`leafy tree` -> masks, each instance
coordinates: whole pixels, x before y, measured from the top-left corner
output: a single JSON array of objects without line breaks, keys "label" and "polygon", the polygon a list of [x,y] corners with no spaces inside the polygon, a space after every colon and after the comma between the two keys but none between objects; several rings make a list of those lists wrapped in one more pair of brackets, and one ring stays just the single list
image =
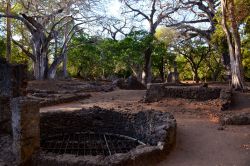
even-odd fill
[{"label": "leafy tree", "polygon": [[123,40],[119,41],[119,46],[121,53],[121,59],[132,72],[137,78],[140,81],[144,81],[142,80],[143,64],[145,63],[143,60],[145,48],[146,50],[149,44],[150,44],[153,37],[145,31],[134,31],[136,32],[132,32],[126,36]]},{"label": "leafy tree", "polygon": [[222,23],[221,21],[222,26],[227,38],[227,41],[229,50],[231,70],[232,82],[232,87],[233,87],[237,89],[242,89],[244,88],[244,84],[243,71],[242,64],[241,45],[241,41],[238,29],[239,27],[238,21],[236,17],[236,11],[235,4],[234,0],[221,0],[222,12]]},{"label": "leafy tree", "polygon": [[[26,46],[30,44],[23,45],[18,42],[13,41],[17,46],[21,48],[26,55],[31,58],[34,63],[34,74],[36,79],[54,78],[57,68],[61,63],[66,58],[67,46],[75,32],[81,29],[77,26],[80,24],[84,24],[84,20],[91,21],[92,19],[86,15],[86,17],[78,18],[80,9],[83,13],[83,10],[82,6],[87,7],[92,5],[86,5],[87,1],[83,1],[79,0],[73,2],[68,0],[52,1],[42,1],[34,0],[30,1],[18,0],[19,4],[21,4],[22,10],[17,13],[5,14],[0,13],[0,17],[3,17],[15,19],[21,22],[25,25],[25,29],[29,32],[29,39],[32,47],[32,51],[28,50]],[[49,59],[53,59],[52,64],[49,63]],[[75,19],[76,20],[81,23],[74,23]],[[51,52],[52,46],[55,51]],[[92,3],[94,1],[88,1],[88,3]],[[20,14],[19,12],[24,12]]]},{"label": "leafy tree", "polygon": [[80,77],[89,78],[93,78],[97,77],[100,72],[101,74],[100,67],[100,60],[99,53],[96,47],[92,44],[93,42],[91,38],[89,36],[85,35],[79,35],[81,36],[74,37],[72,40],[72,45],[74,45],[74,49],[69,49],[68,56],[69,63],[68,64],[69,73],[76,76]]},{"label": "leafy tree", "polygon": [[[169,18],[171,18],[173,13],[175,13],[179,8],[179,0],[168,2],[170,1],[158,0],[150,0],[146,1],[138,0],[140,1],[126,0],[122,0],[124,3],[126,7],[125,11],[122,13],[126,14],[131,17],[131,13],[133,13],[133,19],[139,22],[143,21],[144,20],[148,23],[149,27],[149,35],[153,36],[155,33],[158,26],[163,23],[170,23]],[[152,65],[152,61],[151,56],[153,51],[152,40],[148,45],[144,52],[144,69],[145,77],[143,81],[146,84],[151,82],[152,78],[152,73],[151,69]],[[147,9],[149,8],[150,10]]]},{"label": "leafy tree", "polygon": [[245,17],[243,33],[242,44],[242,48],[243,62],[242,62],[243,64],[245,77],[249,80],[250,78],[250,17],[249,15],[246,19]]},{"label": "leafy tree", "polygon": [[177,52],[187,60],[186,62],[190,65],[192,71],[194,76],[194,80],[198,83],[200,79],[199,76],[199,72],[203,62],[208,54],[209,54],[211,50],[209,46],[206,45],[204,41],[200,39],[201,40],[191,40],[184,43],[180,43],[176,49]]},{"label": "leafy tree", "polygon": [[156,29],[155,37],[156,39],[153,43],[153,47],[154,47],[152,60],[153,62],[153,67],[155,67],[159,70],[160,76],[163,83],[165,81],[165,77],[166,67],[171,73],[171,68],[174,66],[175,58],[176,57],[172,51],[172,46],[177,40],[179,34],[178,34],[176,30],[171,28],[165,27],[160,27]]}]

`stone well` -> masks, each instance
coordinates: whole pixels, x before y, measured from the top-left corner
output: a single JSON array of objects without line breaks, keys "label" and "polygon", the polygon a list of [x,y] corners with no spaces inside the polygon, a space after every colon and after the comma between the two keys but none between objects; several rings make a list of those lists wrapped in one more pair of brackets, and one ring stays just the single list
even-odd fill
[{"label": "stone well", "polygon": [[42,113],[40,119],[41,143],[41,153],[34,161],[36,165],[119,165],[151,165],[161,159],[171,148],[175,144],[176,130],[176,122],[174,118],[170,113],[151,110],[143,111],[135,113],[121,112],[113,110],[96,107],[88,109],[83,109],[71,112],[54,112]]}]

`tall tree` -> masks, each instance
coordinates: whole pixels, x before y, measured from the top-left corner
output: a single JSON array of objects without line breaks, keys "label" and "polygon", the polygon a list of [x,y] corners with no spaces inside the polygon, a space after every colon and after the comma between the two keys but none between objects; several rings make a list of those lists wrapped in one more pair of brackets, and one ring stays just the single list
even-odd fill
[{"label": "tall tree", "polygon": [[221,22],[222,26],[227,38],[228,48],[229,48],[230,60],[231,73],[232,81],[232,87],[236,89],[240,89],[240,90],[244,88],[244,78],[242,64],[241,46],[241,42],[239,33],[238,28],[239,30],[239,22],[237,22],[237,21],[235,13],[236,13],[235,4],[234,0],[221,0],[222,17],[222,21]]},{"label": "tall tree", "polygon": [[174,26],[180,30],[184,37],[185,36],[186,36],[186,40],[199,36],[205,39],[209,45],[213,46],[213,48],[217,51],[221,53],[222,62],[226,68],[231,64],[229,64],[230,58],[228,52],[226,51],[221,52],[220,45],[225,45],[227,41],[223,40],[217,40],[220,42],[215,42],[213,34],[218,31],[219,19],[221,19],[217,17],[218,10],[220,5],[220,0],[181,0],[182,8],[181,8],[183,12],[181,12],[180,17],[181,18],[177,17],[179,19],[174,19],[172,20],[173,24],[165,25],[168,26]]},{"label": "tall tree", "polygon": [[[149,35],[153,36],[155,33],[156,29],[160,24],[169,23],[169,20],[174,13],[179,9],[179,4],[178,0],[173,1],[169,0],[149,0],[145,1],[139,0],[135,1],[131,0],[122,0],[126,6],[126,9],[124,13],[129,15],[131,13],[135,14],[131,17],[134,17],[138,22],[142,22],[145,19],[149,26]],[[149,44],[147,49],[144,52],[144,72],[145,76],[143,80],[145,84],[150,83],[152,80],[152,62],[151,56],[153,51],[152,44]]]},{"label": "tall tree", "polygon": [[[20,0],[19,1],[23,8],[23,14],[1,14],[0,12],[0,17],[4,17],[16,19],[23,23],[30,34],[30,41],[32,48],[32,52],[28,51],[26,46],[23,45],[16,41],[12,41],[18,46],[19,46],[24,53],[31,58],[34,63],[33,67],[34,73],[35,78],[39,80],[49,78],[54,78],[58,65],[61,64],[64,58],[67,51],[67,45],[74,34],[79,25],[83,23],[90,18],[86,16],[85,18],[78,19],[79,23],[75,24],[74,22],[81,6],[85,6],[84,0],[74,1],[74,5],[70,0],[61,0],[56,2],[52,1],[48,1],[32,0],[28,1]],[[53,44],[55,49],[54,54],[50,59],[54,59],[50,66],[49,57]],[[71,24],[70,30],[66,28],[67,32],[64,31],[67,25]],[[58,41],[59,36],[63,36],[63,40]],[[69,16],[67,10],[67,9],[72,10]],[[78,8],[73,8],[75,4]],[[60,48],[57,47],[60,42]],[[79,5],[76,5],[78,1]],[[54,44],[51,43],[54,41]]]},{"label": "tall tree", "polygon": [[[118,40],[118,37],[123,36],[123,37],[127,36],[126,30],[127,32],[130,26],[126,25],[129,23],[125,20],[123,22],[123,20],[112,17],[106,17],[108,18],[101,19],[100,22],[101,27],[103,28],[102,33],[108,33],[113,40]],[[133,26],[131,29],[133,30]],[[119,35],[121,36],[118,36]]]},{"label": "tall tree", "polygon": [[[175,29],[161,26],[163,27],[161,27],[157,28],[155,35],[156,38],[158,42],[156,42],[158,47],[163,44],[163,45],[165,48],[160,47],[160,50],[165,52],[159,54],[160,58],[160,64],[159,62],[155,62],[153,63],[157,63],[162,81],[163,82],[165,82],[165,68],[167,61],[170,69],[169,72],[171,72],[171,67],[175,66],[174,67],[174,71],[178,72],[177,71],[177,67],[174,63],[175,56],[171,53],[171,48],[173,43],[177,40],[179,35]],[[176,77],[179,74],[175,73],[174,73]],[[177,77],[176,80],[178,80]]]},{"label": "tall tree", "polygon": [[[181,10],[182,10],[181,15],[180,17],[176,17],[179,19],[172,19],[173,24],[165,25],[168,26],[175,26],[182,30],[183,34],[187,36],[188,38],[192,38],[198,36],[202,37],[208,41],[210,41],[212,33],[214,32],[216,28],[217,20],[215,19],[215,15],[217,11],[217,9],[219,5],[219,0],[180,0],[182,5]],[[206,26],[203,25],[206,24]]]},{"label": "tall tree", "polygon": [[195,82],[198,83],[200,79],[198,74],[199,70],[202,65],[202,63],[211,51],[210,46],[207,47],[205,41],[200,38],[201,39],[192,40],[184,42],[180,42],[176,48],[176,51],[185,58],[190,65],[192,70]]}]

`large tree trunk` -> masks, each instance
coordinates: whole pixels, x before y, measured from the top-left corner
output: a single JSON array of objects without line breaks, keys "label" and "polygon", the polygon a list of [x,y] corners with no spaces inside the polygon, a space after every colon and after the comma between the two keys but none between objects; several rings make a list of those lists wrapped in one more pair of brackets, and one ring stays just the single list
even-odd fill
[{"label": "large tree trunk", "polygon": [[40,32],[35,33],[37,34],[33,34],[32,39],[32,47],[33,55],[35,56],[34,67],[34,75],[37,80],[42,80],[46,78],[46,73],[45,73],[47,65],[48,65],[48,61],[45,59],[47,58],[48,44],[46,38],[44,34]]},{"label": "large tree trunk", "polygon": [[[230,62],[232,79],[232,87],[236,89],[243,89],[244,87],[244,82],[242,65],[241,56],[241,52],[240,48],[241,48],[240,42],[240,38],[238,30],[238,27],[235,16],[235,11],[234,0],[221,0],[222,12],[223,17],[222,18],[222,23],[223,29],[227,37],[227,41],[229,49],[230,58]],[[230,25],[231,33],[230,31],[226,21],[230,21]],[[227,15],[229,16],[229,20],[227,20]]]},{"label": "large tree trunk", "polygon": [[[9,61],[10,63],[11,57],[11,35],[12,37],[11,32],[11,18],[8,18],[7,16],[6,21],[7,19],[6,23],[7,33],[6,48],[6,57],[7,61]],[[11,8],[10,0],[7,1],[6,11],[6,15],[9,15],[11,11],[10,12]]]},{"label": "large tree trunk", "polygon": [[50,69],[47,74],[48,79],[55,79],[57,68],[57,66],[53,66],[55,67],[50,67]]},{"label": "large tree trunk", "polygon": [[[52,79],[54,79],[56,75],[56,70],[57,72],[58,65],[62,63],[65,57],[66,52],[63,51],[61,55],[55,58],[53,62],[50,66],[48,70],[47,77],[47,78]],[[66,47],[65,45],[64,47]]]}]

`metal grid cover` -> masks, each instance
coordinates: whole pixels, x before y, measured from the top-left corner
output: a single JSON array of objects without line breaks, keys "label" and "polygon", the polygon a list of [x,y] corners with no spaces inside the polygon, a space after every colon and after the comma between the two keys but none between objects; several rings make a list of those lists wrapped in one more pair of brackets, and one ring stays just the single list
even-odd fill
[{"label": "metal grid cover", "polygon": [[73,154],[77,156],[82,155],[91,155],[95,156],[98,155],[102,155],[106,156],[115,154],[116,153],[126,153],[132,149],[137,147],[139,145],[143,145],[145,144],[136,139],[127,136],[115,134],[107,133],[82,132],[77,132],[75,133],[68,134],[66,133],[58,134],[51,136],[47,137],[46,139],[41,141],[41,147],[43,151],[47,152],[51,152],[57,154]]}]

